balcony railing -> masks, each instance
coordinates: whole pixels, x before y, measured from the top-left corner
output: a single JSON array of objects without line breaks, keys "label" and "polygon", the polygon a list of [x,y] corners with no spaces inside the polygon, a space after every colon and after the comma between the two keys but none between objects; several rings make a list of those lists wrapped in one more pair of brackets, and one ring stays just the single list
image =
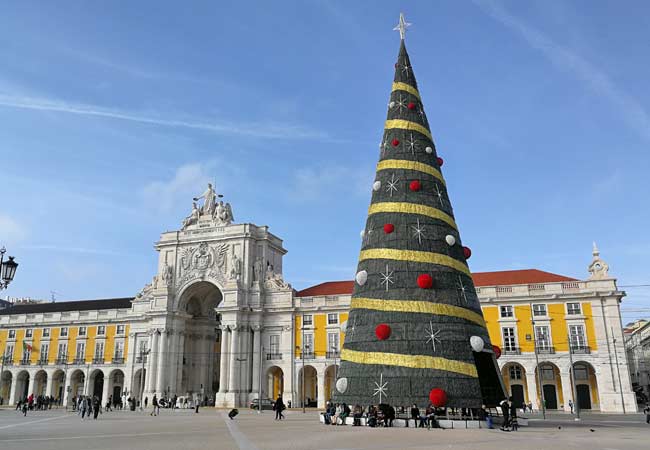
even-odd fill
[{"label": "balcony railing", "polygon": [[43,357],[45,358],[40,358],[37,362],[38,365],[47,365],[49,364],[48,359],[47,357]]},{"label": "balcony railing", "polygon": [[67,364],[67,358],[64,357],[60,357],[56,359],[56,364]]},{"label": "balcony railing", "polygon": [[267,360],[281,360],[282,358],[282,354],[280,353],[267,353]]},{"label": "balcony railing", "polygon": [[512,347],[504,348],[503,353],[505,355],[520,355],[521,353],[521,351],[519,347],[513,347],[515,346]]},{"label": "balcony railing", "polygon": [[20,365],[29,365],[31,364],[29,359],[21,359],[20,361]]},{"label": "balcony railing", "polygon": [[327,351],[326,354],[326,358],[331,359],[340,357],[340,352],[338,351]]},{"label": "balcony railing", "polygon": [[577,345],[571,345],[571,352],[575,354],[589,354],[590,352],[590,348],[589,346]]},{"label": "balcony railing", "polygon": [[115,364],[124,364],[124,357],[115,357],[112,359],[112,363]]},{"label": "balcony railing", "polygon": [[148,359],[146,355],[144,357],[140,356],[137,356],[135,360],[136,363],[142,364],[144,358],[144,363],[146,363]]},{"label": "balcony railing", "polygon": [[85,358],[76,358],[73,360],[73,364],[77,365],[81,365],[85,364]]},{"label": "balcony railing", "polygon": [[315,359],[315,353],[313,352],[303,352],[302,358],[303,356],[304,358],[305,359]]},{"label": "balcony railing", "polygon": [[93,364],[104,364],[105,362],[105,360],[103,356],[99,356],[101,357],[97,357],[93,358]]},{"label": "balcony railing", "polygon": [[7,358],[4,363],[5,366],[13,366],[14,364],[14,363],[13,359],[11,359]]},{"label": "balcony railing", "polygon": [[552,346],[538,346],[536,349],[538,354],[554,354],[555,352],[555,348]]}]

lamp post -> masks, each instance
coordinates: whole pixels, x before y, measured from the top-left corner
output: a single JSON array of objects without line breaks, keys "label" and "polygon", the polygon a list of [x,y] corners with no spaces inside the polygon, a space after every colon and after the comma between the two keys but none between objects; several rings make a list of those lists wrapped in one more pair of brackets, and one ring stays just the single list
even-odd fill
[{"label": "lamp post", "polygon": [[4,256],[6,252],[6,248],[1,246],[0,251],[0,290],[6,289],[9,284],[13,279],[18,265],[14,260],[14,256],[9,256],[7,261],[4,260]]},{"label": "lamp post", "polygon": [[143,408],[144,383],[145,379],[144,375],[145,373],[145,357],[150,354],[151,349],[146,349],[145,351],[144,347],[140,347],[140,356],[142,364],[140,388],[140,409],[142,412]]}]

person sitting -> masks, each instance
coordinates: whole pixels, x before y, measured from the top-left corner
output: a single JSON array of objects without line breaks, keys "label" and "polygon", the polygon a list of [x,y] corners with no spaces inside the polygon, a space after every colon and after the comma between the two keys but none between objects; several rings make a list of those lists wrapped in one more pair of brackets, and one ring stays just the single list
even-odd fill
[{"label": "person sitting", "polygon": [[375,407],[371,405],[368,409],[367,422],[367,426],[374,427],[378,426],[378,416],[377,418],[378,413],[376,408]]},{"label": "person sitting", "polygon": [[324,414],[324,423],[327,425],[331,424],[331,420],[332,414],[331,408],[332,404],[328,401],[326,405],[325,411]]},{"label": "person sitting", "polygon": [[357,405],[354,406],[353,413],[353,426],[360,426],[361,424],[361,419],[363,415],[363,411],[361,406],[357,404]]},{"label": "person sitting", "polygon": [[338,425],[338,421],[340,417],[343,412],[343,409],[341,404],[336,404],[335,409],[334,415],[332,416],[332,420],[331,424],[334,425]]},{"label": "person sitting", "polygon": [[339,415],[339,419],[341,420],[341,424],[339,425],[346,425],[346,420],[349,415],[350,415],[351,411],[349,407],[346,403],[342,403],[341,406],[341,412]]}]

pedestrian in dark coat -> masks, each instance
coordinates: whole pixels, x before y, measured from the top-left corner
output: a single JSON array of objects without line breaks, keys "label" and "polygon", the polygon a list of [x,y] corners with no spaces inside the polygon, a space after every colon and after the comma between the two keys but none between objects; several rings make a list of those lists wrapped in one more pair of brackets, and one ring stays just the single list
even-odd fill
[{"label": "pedestrian in dark coat", "polygon": [[275,419],[277,420],[281,420],[285,417],[284,416],[281,412],[285,409],[285,405],[282,398],[281,394],[279,394],[277,399],[274,405],[274,409],[276,414]]},{"label": "pedestrian in dark coat", "polygon": [[502,411],[503,419],[503,424],[501,428],[499,428],[503,431],[510,431],[505,429],[509,426],[510,421],[509,418],[509,407],[508,400],[504,398],[500,404],[500,406]]},{"label": "pedestrian in dark coat", "polygon": [[511,396],[509,403],[510,407],[510,423],[512,431],[517,431],[518,427],[517,416],[517,410],[515,402],[513,401]]},{"label": "pedestrian in dark coat", "polygon": [[644,410],[643,411],[646,416],[646,424],[650,424],[650,404],[646,404],[646,406]]},{"label": "pedestrian in dark coat", "polygon": [[96,420],[100,412],[101,408],[101,404],[99,399],[96,395],[92,400],[93,408],[93,419]]}]

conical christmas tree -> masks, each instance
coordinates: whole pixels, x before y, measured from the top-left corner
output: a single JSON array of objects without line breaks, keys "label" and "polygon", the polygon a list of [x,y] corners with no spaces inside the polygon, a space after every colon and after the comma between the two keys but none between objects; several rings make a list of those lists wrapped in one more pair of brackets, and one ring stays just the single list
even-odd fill
[{"label": "conical christmas tree", "polygon": [[437,154],[404,41],[405,23],[401,15],[399,29],[402,37],[377,169],[356,277],[333,401],[362,405],[386,403],[397,406],[413,404],[458,407],[480,407],[482,403],[494,404],[503,398],[503,385],[468,266],[466,261],[471,255],[469,248],[462,246],[441,168],[443,161]]}]

